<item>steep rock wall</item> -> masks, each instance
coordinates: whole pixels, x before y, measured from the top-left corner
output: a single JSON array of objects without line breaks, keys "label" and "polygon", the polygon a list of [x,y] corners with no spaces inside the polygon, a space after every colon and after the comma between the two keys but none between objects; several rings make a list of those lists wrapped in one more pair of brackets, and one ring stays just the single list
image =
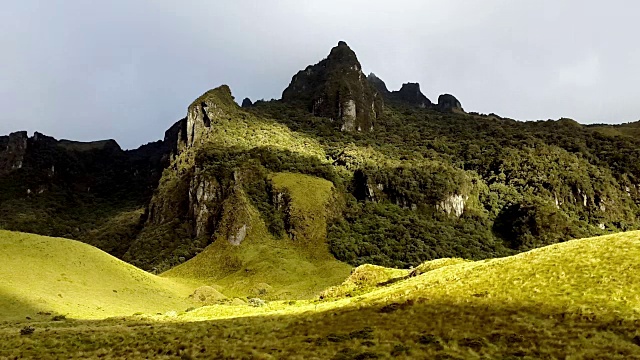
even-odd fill
[{"label": "steep rock wall", "polygon": [[362,68],[355,54],[346,43],[341,41],[338,45],[332,49],[328,57],[317,64],[300,71],[293,77],[290,84],[283,92],[282,99],[285,103],[299,104],[305,107],[315,115],[330,118],[338,122],[342,131],[370,131],[374,126],[376,121],[382,114],[384,102],[382,97],[362,72]]}]

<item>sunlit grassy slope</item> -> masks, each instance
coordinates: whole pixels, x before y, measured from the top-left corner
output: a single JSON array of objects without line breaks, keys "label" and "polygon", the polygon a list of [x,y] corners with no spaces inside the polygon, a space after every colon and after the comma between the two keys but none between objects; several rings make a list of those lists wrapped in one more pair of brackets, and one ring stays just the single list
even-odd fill
[{"label": "sunlit grassy slope", "polygon": [[409,272],[362,266],[345,283],[361,287],[362,292],[325,300],[269,303],[263,307],[218,305],[200,308],[177,316],[113,320],[94,323],[61,323],[40,324],[32,336],[17,335],[23,324],[0,324],[0,356],[37,356],[44,353],[60,357],[72,357],[140,358],[153,357],[296,359],[372,359],[376,358],[431,359],[640,359],[640,231],[564,243],[507,258],[479,262],[439,261],[424,264],[421,275],[409,276]]},{"label": "sunlit grassy slope", "polygon": [[91,319],[113,316],[131,315],[137,312],[152,313],[184,309],[192,305],[186,300],[193,288],[168,279],[164,279],[147,273],[117,259],[93,247],[76,241],[5,231],[0,231],[0,320],[30,317],[38,319],[38,312],[54,315],[65,315],[70,318]]},{"label": "sunlit grassy slope", "polygon": [[219,238],[193,259],[163,274],[165,278],[195,279],[205,284],[216,286],[224,295],[241,297],[252,296],[267,299],[294,299],[311,298],[327,287],[341,283],[349,274],[351,267],[334,259],[330,254],[326,242],[327,207],[331,201],[333,186],[329,181],[307,175],[288,173],[279,173],[272,176],[274,186],[289,193],[292,201],[291,210],[291,222],[295,238],[276,239],[267,230],[256,209],[250,205],[246,198],[241,194],[225,216],[227,218],[237,217],[241,213],[247,213],[249,229],[246,239],[238,246],[232,245],[224,238]]}]

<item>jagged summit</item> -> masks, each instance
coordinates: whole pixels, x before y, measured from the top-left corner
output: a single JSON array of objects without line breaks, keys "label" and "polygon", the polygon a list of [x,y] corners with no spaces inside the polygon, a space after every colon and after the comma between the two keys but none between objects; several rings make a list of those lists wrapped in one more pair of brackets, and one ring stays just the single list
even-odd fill
[{"label": "jagged summit", "polygon": [[447,94],[440,95],[437,104],[432,103],[422,92],[419,83],[408,82],[403,84],[400,90],[394,91],[389,91],[384,81],[372,72],[366,79],[384,98],[387,103],[403,104],[423,108],[432,109],[444,112],[454,112],[463,113],[464,111],[460,102],[453,95]]},{"label": "jagged summit", "polygon": [[421,108],[425,108],[430,107],[434,104],[421,92],[419,83],[406,83],[402,85],[400,90],[392,93],[398,100]]},{"label": "jagged summit", "polygon": [[382,96],[378,92],[367,80],[355,53],[344,41],[340,41],[337,46],[332,49],[328,57],[317,64],[309,66],[304,70],[299,71],[292,79],[291,84],[283,91],[282,100],[287,103],[299,104],[305,107],[315,115],[330,118],[339,122],[343,131],[366,131],[372,129],[376,120],[382,112],[384,104]]},{"label": "jagged summit", "polygon": [[221,85],[219,87],[209,90],[192,102],[188,109],[187,116],[173,124],[165,133],[164,142],[173,156],[194,145],[200,138],[211,126],[212,121],[218,118],[235,113],[240,107],[235,101],[230,89],[228,85]]},{"label": "jagged summit", "polygon": [[370,73],[367,77],[367,79],[374,87],[378,92],[384,96],[386,96],[390,92],[387,87],[384,81],[378,77],[374,73]]},{"label": "jagged summit", "polygon": [[242,102],[241,107],[243,108],[247,108],[253,106],[253,103],[250,98],[245,98]]}]

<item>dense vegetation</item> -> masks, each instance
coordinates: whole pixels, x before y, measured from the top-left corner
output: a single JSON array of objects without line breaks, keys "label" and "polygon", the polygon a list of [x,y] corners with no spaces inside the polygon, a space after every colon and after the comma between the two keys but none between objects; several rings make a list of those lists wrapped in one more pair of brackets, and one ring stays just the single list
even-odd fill
[{"label": "dense vegetation", "polygon": [[[450,114],[400,105],[388,106],[383,120],[379,121],[373,132],[353,133],[340,132],[332,121],[310,116],[304,112],[281,103],[259,101],[251,111],[262,116],[274,118],[295,130],[317,138],[331,158],[338,174],[344,174],[345,193],[349,200],[343,216],[330,226],[329,237],[333,252],[338,258],[354,264],[375,263],[390,266],[414,266],[422,261],[439,257],[458,256],[474,259],[498,256],[584,236],[637,228],[639,171],[637,162],[627,160],[639,156],[640,142],[633,137],[605,135],[596,128],[585,127],[571,120],[523,122],[476,114]],[[436,211],[440,202],[451,194],[468,197],[463,215],[459,218]]]},{"label": "dense vegetation", "polygon": [[[28,140],[21,168],[0,175],[0,228],[53,236],[62,236],[83,241],[99,247],[120,258],[142,227],[144,209],[150,198],[162,168],[163,147],[161,143],[152,143],[133,151],[122,151],[114,141],[87,143],[80,143],[63,140],[59,141],[38,133]],[[7,155],[0,152],[0,157]]]},{"label": "dense vegetation", "polygon": [[[278,101],[260,101],[246,110],[232,103],[228,87],[202,95],[190,108],[190,112],[216,105],[217,113],[207,115],[199,144],[177,153],[178,145],[152,144],[127,154],[115,147],[80,148],[72,143],[33,143],[25,161],[29,165],[0,177],[0,223],[4,228],[81,239],[148,270],[162,271],[192,258],[213,241],[220,224],[222,204],[238,183],[260,213],[270,233],[277,238],[290,231],[286,209],[277,204],[269,174],[285,171],[315,176],[331,181],[339,195],[328,224],[328,240],[331,252],[339,259],[354,265],[369,263],[405,268],[439,257],[490,258],[575,238],[638,228],[640,164],[629,160],[639,156],[640,140],[626,134],[631,125],[586,127],[566,118],[558,121],[519,122],[490,115],[446,113],[394,103],[388,107],[371,132],[344,132],[330,119],[313,116],[304,108]],[[206,206],[215,214],[200,233],[189,195],[203,182],[218,184],[222,198]],[[174,148],[172,165],[165,169],[153,199],[159,206],[147,206],[168,147]],[[458,211],[452,210],[457,200]]]}]

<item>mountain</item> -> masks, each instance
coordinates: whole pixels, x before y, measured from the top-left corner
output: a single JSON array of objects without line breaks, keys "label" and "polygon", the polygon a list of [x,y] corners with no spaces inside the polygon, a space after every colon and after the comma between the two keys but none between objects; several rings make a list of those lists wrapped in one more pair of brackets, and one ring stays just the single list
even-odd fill
[{"label": "mountain", "polygon": [[[228,86],[221,86],[203,94],[188,107],[186,117],[167,130],[164,139],[132,151],[122,151],[114,141],[87,143],[60,141],[37,134],[30,138],[23,132],[0,138],[0,225],[6,229],[73,238],[92,244],[145,270],[182,275],[239,284],[234,292],[249,292],[260,282],[283,286],[282,293],[299,291],[285,288],[285,275],[303,266],[312,275],[331,268],[332,283],[346,271],[334,258],[354,266],[368,263],[405,269],[429,260],[458,257],[475,260],[505,256],[570,239],[640,228],[640,162],[640,144],[631,125],[585,126],[569,119],[528,122],[465,111],[454,95],[442,94],[435,105],[423,94],[419,84],[408,82],[399,91],[390,91],[376,75],[365,76],[357,56],[345,42],[340,42],[324,60],[297,73],[279,100],[236,103]],[[269,279],[256,277],[248,269],[272,269],[278,265],[278,246],[290,261]],[[324,194],[316,207],[300,205],[300,198],[317,199],[318,193]],[[259,259],[257,249],[270,249]]]},{"label": "mountain", "polygon": [[333,48],[327,58],[317,64],[309,66],[295,75],[290,84],[283,92],[282,97],[283,103],[298,104],[311,111],[314,115],[333,119],[339,123],[342,131],[370,131],[374,126],[376,121],[382,114],[384,103],[381,96],[369,82],[362,71],[362,67],[354,51],[344,42],[340,41],[337,46]]},{"label": "mountain", "polygon": [[367,80],[381,95],[386,102],[402,106],[407,105],[414,106],[425,109],[427,108],[441,111],[442,112],[453,112],[464,113],[461,103],[452,94],[443,94],[439,96],[437,104],[432,103],[421,91],[419,83],[404,83],[399,91],[389,91],[383,80],[378,77],[373,73],[367,75]]},{"label": "mountain", "polygon": [[[18,132],[0,138],[0,227],[52,236],[63,236],[81,240],[100,247],[113,255],[122,256],[126,251],[138,227],[141,216],[168,161],[169,148],[161,141],[142,146],[138,149],[125,151],[113,140],[82,142],[55,139],[37,132],[30,138],[26,132]],[[96,235],[92,230],[105,229],[112,225],[115,231]],[[108,224],[113,217],[119,220],[117,224]]]}]

